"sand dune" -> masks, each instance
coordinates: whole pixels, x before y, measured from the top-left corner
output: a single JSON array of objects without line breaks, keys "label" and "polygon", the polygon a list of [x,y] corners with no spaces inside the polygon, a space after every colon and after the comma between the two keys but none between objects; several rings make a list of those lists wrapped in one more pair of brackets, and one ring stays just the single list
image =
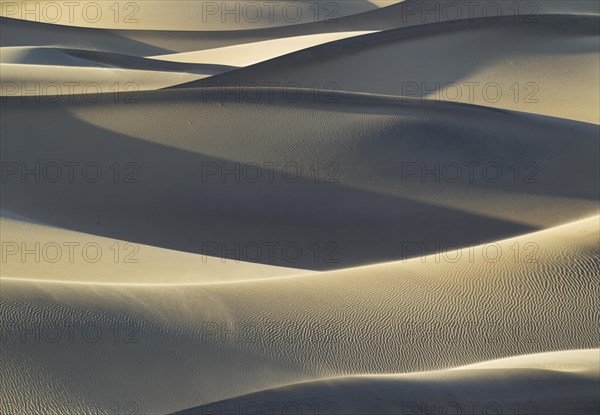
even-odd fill
[{"label": "sand dune", "polygon": [[312,46],[370,32],[345,32],[332,34],[321,34],[268,41],[200,51],[155,56],[147,58],[92,50],[42,47],[0,47],[0,69],[3,73],[0,91],[1,96],[22,96],[26,95],[47,96],[86,94],[96,95],[100,93],[143,91],[160,89],[208,77],[267,60]]},{"label": "sand dune", "polygon": [[[0,218],[2,251],[2,277],[7,279],[74,282],[84,284],[160,285],[197,284],[221,282],[231,283],[236,281],[309,274],[304,270],[269,266],[239,261],[224,261],[219,258],[191,254],[89,235],[46,226],[19,219],[5,214]],[[37,252],[38,260],[36,261],[33,254],[26,253]]]},{"label": "sand dune", "polygon": [[147,0],[136,2],[117,0],[109,4],[85,0],[70,5],[49,0],[35,1],[3,2],[0,16],[61,25],[109,29],[152,30],[163,31],[190,31],[194,30],[213,31],[247,30],[318,22],[366,12],[398,3],[403,0],[356,0],[344,2],[334,2],[323,0],[312,0],[268,2],[243,2],[227,0],[217,2],[200,0],[201,1],[171,0],[167,2],[156,0]]},{"label": "sand dune", "polygon": [[[115,402],[136,402],[140,413],[155,414],[166,413],[281,386],[317,379],[362,374],[395,374],[447,369],[505,357],[561,350],[597,348],[597,300],[599,289],[596,271],[599,216],[498,243],[504,254],[492,262],[480,248],[438,261],[433,257],[291,278],[233,284],[192,287],[113,287],[2,280],[3,350],[2,401],[12,401],[17,408],[27,408],[29,397],[18,393],[25,381],[41,407],[54,408],[62,414],[78,413],[63,402],[94,402],[103,414]],[[534,389],[559,382],[572,386],[577,375],[537,376],[535,367],[516,374],[481,373],[493,385],[499,386],[503,375]],[[535,262],[525,256],[516,261],[511,249],[516,243],[536,245]],[[73,327],[91,328],[85,335],[78,328],[70,338],[64,335],[54,343],[47,327]],[[477,374],[471,368],[468,373],[456,372],[458,390],[476,382]],[[504,399],[477,387],[473,390],[485,397]],[[582,381],[580,392],[586,396],[590,384]],[[506,399],[520,400],[523,395],[508,395]],[[121,336],[114,341],[114,331]]]},{"label": "sand dune", "polygon": [[[134,102],[115,102],[115,97],[107,94],[95,103],[82,96],[54,103],[5,97],[2,115],[2,161],[5,165],[2,208],[46,224],[125,241],[215,256],[234,250],[232,256],[244,261],[309,269],[332,269],[398,259],[399,245],[407,241],[429,250],[450,244],[481,243],[564,223],[597,213],[598,127],[590,124],[487,109],[460,104],[427,103],[361,95],[330,93],[314,102],[315,91],[301,91],[298,103],[287,102],[284,90],[258,90],[260,102],[235,102],[241,92],[229,91],[229,102],[222,101],[220,93],[188,89],[134,94]],[[234,118],[244,119],[244,129],[228,121]],[[23,108],[36,108],[29,114]]]},{"label": "sand dune", "polygon": [[600,340],[598,336],[600,237],[600,84],[600,3],[596,1],[389,0],[244,2],[240,1],[0,1],[0,414],[17,415],[203,414],[208,415],[417,415],[485,414],[596,415],[600,409]]},{"label": "sand dune", "polygon": [[25,65],[37,66],[35,65],[66,67],[93,68],[105,68],[160,71],[199,72],[214,67],[214,73],[235,69],[237,67],[220,64],[216,60],[205,65],[184,63],[161,60],[97,51],[78,49],[18,47],[0,48],[0,62],[4,64]]},{"label": "sand dune", "polygon": [[595,16],[556,15],[552,16],[537,16],[538,22],[516,24],[508,16],[493,24],[483,19],[418,26],[351,38],[309,49],[203,81],[194,82],[190,86],[231,86],[248,83],[311,86],[317,84],[336,90],[411,97],[474,104],[565,118],[599,124],[600,92],[597,75],[600,71],[600,53],[598,47],[599,18]]},{"label": "sand dune", "polygon": [[175,62],[184,62],[227,65],[242,67],[247,66],[271,59],[314,46],[356,36],[373,33],[369,31],[359,31],[357,32],[343,32],[309,35],[285,38],[219,48],[182,53],[152,56],[153,59],[157,59]]},{"label": "sand dune", "polygon": [[88,94],[95,95],[114,92],[125,94],[135,91],[154,90],[204,78],[231,70],[236,68],[228,65],[179,63],[104,52],[76,49],[4,47],[0,49],[0,68],[2,75],[0,94],[4,96],[70,96],[78,94]]},{"label": "sand dune", "polygon": [[600,380],[600,349],[591,349],[528,355],[481,363],[474,366],[456,368],[449,370],[399,375],[377,376],[359,376],[329,379],[298,384],[272,390],[264,391],[179,412],[180,415],[208,414],[228,410],[281,410],[285,409],[307,411],[314,410],[327,411],[342,415],[385,414],[454,413],[505,413],[572,414],[590,414],[598,411],[598,384]]},{"label": "sand dune", "polygon": [[[486,17],[492,26],[497,24],[497,17],[507,16],[516,23],[536,22],[539,15],[554,14],[599,16],[600,6],[596,1],[580,0],[554,0],[525,3],[522,8],[515,8],[515,3],[489,0],[478,1],[476,8],[469,2],[446,0],[436,1],[431,13],[431,5],[422,0],[408,0],[369,12],[344,17],[325,23],[310,23],[260,29],[217,31],[181,31],[135,30],[131,24],[121,24],[120,29],[104,29],[84,28],[20,20],[18,14],[3,13],[7,16],[0,28],[0,46],[49,46],[70,48],[93,49],[143,56],[194,51],[273,39],[322,33],[380,30],[386,30],[447,21],[470,20]],[[358,2],[337,2],[339,6]]]}]

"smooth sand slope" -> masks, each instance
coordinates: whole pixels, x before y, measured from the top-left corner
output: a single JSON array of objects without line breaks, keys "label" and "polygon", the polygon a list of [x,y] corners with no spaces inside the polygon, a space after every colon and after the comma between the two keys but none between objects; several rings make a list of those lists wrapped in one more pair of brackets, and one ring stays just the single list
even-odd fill
[{"label": "smooth sand slope", "polygon": [[3,278],[73,282],[83,284],[137,284],[148,285],[199,284],[203,283],[226,282],[309,274],[304,270],[286,268],[234,261],[224,261],[218,258],[175,251],[69,231],[30,222],[22,218],[17,218],[5,212],[0,219],[2,251],[2,270],[1,274]]},{"label": "smooth sand slope", "polygon": [[[447,369],[505,357],[544,352],[597,348],[598,280],[598,216],[559,227],[498,242],[503,254],[495,263],[484,257],[480,246],[471,255],[463,251],[460,259],[434,261],[434,257],[317,274],[313,276],[194,287],[168,287],[84,286],[66,283],[2,281],[3,340],[0,370],[2,402],[12,401],[17,408],[30,408],[29,413],[56,407],[44,413],[79,414],[64,402],[92,402],[105,414],[115,402],[135,402],[140,414],[164,414],[258,391],[323,378],[365,374],[396,374]],[[588,376],[579,383],[581,395],[570,395],[577,373],[541,373],[533,366],[519,364],[521,369],[446,373],[429,377],[433,391],[444,390],[454,376],[458,398],[513,400],[545,400],[549,396],[542,386],[565,382],[567,388],[556,398],[586,395],[588,405],[598,401],[589,395]],[[514,244],[537,246],[534,260],[513,257]],[[56,339],[55,327],[75,328],[74,334]],[[532,387],[530,395],[511,394],[519,385]],[[476,379],[501,389],[486,390]],[[423,378],[402,378],[409,384]],[[582,408],[579,402],[568,408]],[[584,363],[589,372],[595,367]]]},{"label": "smooth sand slope", "polygon": [[0,414],[29,415],[201,414],[206,415],[353,415],[480,414],[595,415],[600,409],[600,340],[598,336],[600,237],[600,118],[600,4],[596,1],[538,1],[534,2],[389,0],[244,2],[238,1],[82,1],[53,20],[51,16],[67,2],[0,0],[0,245]]},{"label": "smooth sand slope", "polygon": [[[260,103],[235,102],[237,91],[207,91],[186,89],[135,94],[135,103],[121,102],[112,94],[93,104],[83,97],[56,103],[14,98],[4,99],[1,124],[4,177],[2,209],[49,225],[147,245],[281,266],[310,269],[332,269],[399,259],[403,242],[419,247],[413,254],[450,245],[461,246],[508,237],[586,217],[597,212],[598,184],[598,127],[594,125],[458,104],[409,102],[387,98],[331,93],[314,102],[315,91],[301,91],[300,102],[286,103],[284,90],[259,90]],[[219,94],[229,94],[225,104]]]},{"label": "smooth sand slope", "polygon": [[333,2],[326,0],[311,0],[267,2],[242,2],[233,0],[211,1],[200,0],[196,1],[178,0],[163,1],[157,0],[146,0],[135,2],[124,0],[117,0],[111,3],[84,0],[70,6],[63,3],[49,0],[33,1],[2,1],[0,16],[61,25],[107,29],[151,30],[162,31],[221,31],[257,29],[311,23],[339,18],[350,15],[359,14],[398,3],[403,0],[360,0]]},{"label": "smooth sand slope", "polygon": [[[463,19],[471,20],[485,16],[494,25],[498,16],[508,16],[514,21],[535,23],[538,15],[553,14],[599,15],[600,5],[595,0],[560,0],[538,1],[531,4],[526,3],[515,18],[515,4],[511,2],[501,2],[490,0],[478,1],[475,8],[472,2],[447,0],[436,1],[431,13],[431,2],[419,0],[407,0],[400,3],[368,12],[343,17],[327,22],[298,24],[260,29],[238,30],[244,23],[236,24],[233,17],[225,21],[230,29],[226,31],[198,30],[188,31],[138,30],[130,24],[121,24],[119,29],[106,29],[84,28],[19,20],[17,14],[3,13],[7,17],[0,26],[0,46],[49,46],[71,48],[96,49],[140,56],[144,56],[193,51],[267,40],[320,33],[381,30]],[[335,2],[344,6],[360,2]],[[163,23],[166,16],[160,16]],[[458,10],[453,10],[458,3]]]},{"label": "smooth sand slope", "polygon": [[236,69],[327,42],[364,34],[370,32],[341,32],[343,33],[309,35],[185,53],[163,55],[147,58],[92,50],[43,47],[0,47],[0,71],[2,75],[0,91],[1,96],[22,96],[35,94],[39,96],[47,96],[84,94],[95,95],[99,93],[120,92],[125,94],[129,92],[159,89],[201,79]]},{"label": "smooth sand slope", "polygon": [[600,68],[600,19],[596,16],[551,15],[537,17],[537,23],[516,23],[510,16],[491,24],[485,19],[467,20],[451,23],[440,23],[400,29],[351,38],[319,46],[216,77],[195,82],[189,86],[209,85],[232,86],[256,83],[260,85],[289,84],[305,87],[324,86],[335,90],[413,97],[474,104],[565,118],[599,124],[600,102],[600,86],[597,79]]},{"label": "smooth sand slope", "polygon": [[292,385],[285,387],[256,393],[180,412],[180,415],[201,415],[236,410],[280,411],[289,410],[316,411],[348,415],[379,414],[476,413],[526,413],[566,415],[591,414],[599,411],[600,393],[597,386],[600,381],[600,349],[590,349],[536,354],[507,358],[449,370],[385,376],[359,376],[329,379]]},{"label": "smooth sand slope", "polygon": [[250,43],[219,48],[173,54],[153,56],[152,58],[166,61],[228,65],[240,67],[244,67],[318,45],[331,42],[338,40],[362,35],[372,33],[372,31],[357,31],[355,32],[339,32],[290,37],[259,42]]},{"label": "smooth sand slope", "polygon": [[70,96],[78,94],[96,95],[101,93],[118,92],[124,94],[134,91],[159,89],[207,77],[234,69],[231,65],[177,63],[112,53],[74,49],[18,47],[2,47],[0,51],[0,70],[2,75],[0,92],[1,96],[23,96],[27,95],[46,96]]}]

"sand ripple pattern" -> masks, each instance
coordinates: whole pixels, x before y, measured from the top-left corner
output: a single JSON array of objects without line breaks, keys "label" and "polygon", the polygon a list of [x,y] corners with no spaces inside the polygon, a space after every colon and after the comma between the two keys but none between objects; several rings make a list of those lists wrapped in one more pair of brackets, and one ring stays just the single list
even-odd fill
[{"label": "sand ripple pattern", "polygon": [[[600,83],[600,3],[591,0],[518,2],[427,0],[284,1],[276,2],[141,1],[79,2],[77,8],[101,7],[104,17],[95,23],[84,17],[51,21],[34,10],[61,7],[61,2],[2,2],[0,10],[0,123],[2,266],[0,273],[0,415],[416,415],[485,414],[594,415],[600,412],[600,210]],[[52,262],[46,248],[74,244],[99,246],[105,254],[97,263],[85,255]],[[103,172],[96,182],[64,170],[57,180],[47,179],[53,167],[73,165],[98,165]],[[227,18],[233,8],[262,7],[271,3],[278,14],[272,19]],[[249,258],[237,246],[274,245],[269,254]],[[277,7],[302,11],[295,21]],[[290,261],[288,244],[304,253]],[[228,258],[225,247],[235,247],[237,258]],[[259,166],[259,181],[247,179]]]}]

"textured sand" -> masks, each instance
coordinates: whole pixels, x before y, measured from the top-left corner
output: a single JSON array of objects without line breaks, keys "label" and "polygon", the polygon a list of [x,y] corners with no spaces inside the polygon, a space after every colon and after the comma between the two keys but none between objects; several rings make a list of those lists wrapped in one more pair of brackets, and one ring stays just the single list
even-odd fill
[{"label": "textured sand", "polygon": [[[74,18],[49,19],[47,12],[63,2],[42,1],[0,2],[0,51],[0,184],[0,415],[190,414],[213,415],[416,415],[486,414],[591,415],[600,411],[600,274],[600,176],[600,5],[597,1],[477,2],[474,6],[461,1],[277,1],[274,18],[251,19],[219,14],[225,8],[265,7],[264,2],[153,1],[77,2]],[[82,17],[78,9],[100,7],[103,15],[96,22]],[[279,12],[296,8],[303,11],[296,20]],[[42,11],[21,15],[24,6]]]},{"label": "textured sand", "polygon": [[600,379],[600,349],[589,349],[528,355],[486,362],[477,365],[446,370],[401,375],[377,376],[359,376],[329,379],[292,385],[277,389],[259,392],[234,399],[213,403],[201,408],[195,408],[177,413],[183,415],[216,413],[227,410],[279,410],[326,411],[344,414],[452,413],[502,413],[506,412],[556,414],[590,414],[598,411],[598,383]]},{"label": "textured sand", "polygon": [[345,16],[364,13],[401,2],[401,0],[356,0],[344,2],[331,2],[326,0],[263,2],[245,2],[226,0],[217,2],[201,0],[197,1],[177,0],[164,1],[156,0],[146,0],[135,2],[124,0],[117,0],[111,3],[96,2],[88,0],[80,1],[70,7],[62,2],[57,2],[50,0],[13,2],[3,1],[0,16],[59,25],[108,29],[153,30],[162,31],[214,31],[247,30],[311,23],[340,18]]},{"label": "textured sand", "polygon": [[[270,266],[231,260],[227,261],[209,256],[203,256],[95,236],[46,226],[15,217],[5,212],[0,219],[1,233],[0,240],[3,244],[2,278],[23,280],[60,281],[84,284],[164,285],[226,282],[230,283],[235,281],[309,274],[306,270]],[[40,259],[37,263],[30,254],[24,261],[22,256],[26,250],[36,250],[36,243]]]},{"label": "textured sand", "polygon": [[[223,102],[220,95],[190,89],[133,94],[135,102],[114,102],[115,96],[107,95],[93,104],[84,96],[52,103],[31,99],[7,98],[2,109],[2,161],[16,170],[5,178],[1,208],[47,224],[132,242],[204,254],[215,243],[229,246],[276,243],[273,259],[263,250],[257,262],[308,269],[332,269],[398,259],[403,242],[434,249],[437,244],[476,244],[559,224],[597,214],[598,182],[598,126],[459,104],[412,101],[350,94],[320,92],[322,102],[314,103],[314,91],[300,91],[301,102],[290,103],[281,90],[260,91],[260,102]],[[457,166],[461,177],[455,181],[456,171],[442,176],[442,166]],[[281,251],[289,244],[299,244],[301,252],[288,255]],[[71,181],[66,166],[73,161],[80,162]],[[96,163],[86,174],[97,182],[91,183],[82,170],[89,163]],[[25,171],[39,168],[39,182]],[[115,184],[114,163],[120,167],[120,176]],[[440,174],[425,176],[426,170],[437,169]],[[54,181],[56,166],[63,175]],[[238,118],[244,127],[231,121]]]},{"label": "textured sand", "polygon": [[[459,16],[450,9],[457,3],[452,0],[443,0],[436,2],[436,11],[427,13],[428,7],[423,0],[405,0],[404,2],[369,12],[351,16],[347,16],[325,23],[312,23],[289,25],[281,27],[267,27],[263,29],[236,30],[240,26],[233,24],[228,31],[190,31],[138,30],[130,24],[123,24],[117,29],[84,28],[20,20],[17,15],[7,17],[0,27],[0,46],[56,46],[71,48],[89,48],[143,56],[193,51],[260,41],[319,33],[329,33],[353,31],[384,30],[457,20],[457,16],[470,21],[477,18],[487,17],[492,25],[496,25],[496,16],[509,16],[520,23],[537,22],[536,17],[549,14],[598,16],[600,9],[598,2],[590,0],[556,0],[539,1],[527,8],[527,3],[516,13],[514,3],[483,0],[477,2],[478,7],[471,7],[468,2],[459,2]],[[340,5],[358,2],[336,2]]]},{"label": "textured sand", "polygon": [[178,85],[212,76],[317,45],[370,32],[343,32],[331,34],[319,34],[266,41],[213,49],[156,56],[145,58],[134,56],[93,50],[44,47],[0,47],[0,70],[2,74],[0,89],[0,96],[26,96],[34,93],[38,96],[53,96],[83,94],[96,95],[100,93],[143,91],[160,89]]},{"label": "textured sand", "polygon": [[358,31],[354,32],[341,32],[290,37],[259,42],[255,42],[244,44],[212,49],[155,56],[151,57],[154,59],[159,59],[168,61],[198,63],[209,63],[242,67],[251,65],[314,46],[338,40],[370,33],[369,31]]},{"label": "textured sand", "polygon": [[78,94],[97,95],[103,93],[126,93],[138,91],[159,89],[215,75],[235,68],[227,65],[176,63],[111,53],[74,49],[3,47],[0,51],[0,68],[2,75],[0,90],[0,96],[70,96]]},{"label": "textured sand", "polygon": [[[113,402],[137,402],[142,413],[166,413],[279,386],[323,378],[363,374],[393,374],[446,369],[510,356],[559,350],[597,348],[597,300],[600,288],[597,274],[598,216],[560,227],[499,242],[503,254],[497,262],[486,260],[477,248],[472,257],[464,252],[459,260],[416,259],[287,279],[195,287],[148,287],[84,286],[75,284],[2,280],[2,312],[4,323],[2,391],[23,409],[31,397],[20,390],[25,381],[41,405],[58,405],[62,402],[94,402],[105,410]],[[515,260],[510,249],[517,242],[537,245],[535,261]],[[77,329],[71,338],[64,334],[53,344],[47,339],[58,335],[51,328],[68,328],[75,324],[90,330],[86,337]],[[539,399],[535,388],[529,391],[532,400]],[[64,406],[57,413],[74,413]],[[115,344],[114,332],[121,336]]]},{"label": "textured sand", "polygon": [[218,77],[196,82],[191,85],[222,85],[278,83],[284,85],[291,83],[305,87],[330,84],[330,89],[466,103],[552,116],[599,124],[600,88],[598,77],[600,70],[600,44],[596,35],[600,30],[600,21],[598,15],[588,16],[553,15],[537,17],[537,23],[516,24],[510,16],[491,24],[483,18],[472,21],[433,24],[400,29],[351,38],[313,48]]}]

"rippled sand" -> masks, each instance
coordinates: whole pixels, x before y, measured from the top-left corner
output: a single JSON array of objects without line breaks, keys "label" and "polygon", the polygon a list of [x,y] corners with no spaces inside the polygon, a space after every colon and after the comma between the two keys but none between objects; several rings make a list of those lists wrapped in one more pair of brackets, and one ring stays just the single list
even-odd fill
[{"label": "rippled sand", "polygon": [[[475,8],[470,18],[453,19],[450,10],[463,2],[361,1],[344,2],[281,2],[280,7],[303,9],[303,16],[237,21],[218,17],[224,2],[101,2],[104,18],[49,21],[45,14],[20,15],[21,7],[52,7],[53,1],[2,3],[0,33],[2,186],[0,220],[2,249],[0,307],[0,414],[80,415],[87,414],[309,414],[386,415],[473,413],[588,415],[600,411],[599,262],[600,5],[593,1],[547,1],[520,3],[517,17],[508,1]],[[489,19],[489,7],[499,7],[502,18]],[[337,20],[322,22],[333,11]]]}]

